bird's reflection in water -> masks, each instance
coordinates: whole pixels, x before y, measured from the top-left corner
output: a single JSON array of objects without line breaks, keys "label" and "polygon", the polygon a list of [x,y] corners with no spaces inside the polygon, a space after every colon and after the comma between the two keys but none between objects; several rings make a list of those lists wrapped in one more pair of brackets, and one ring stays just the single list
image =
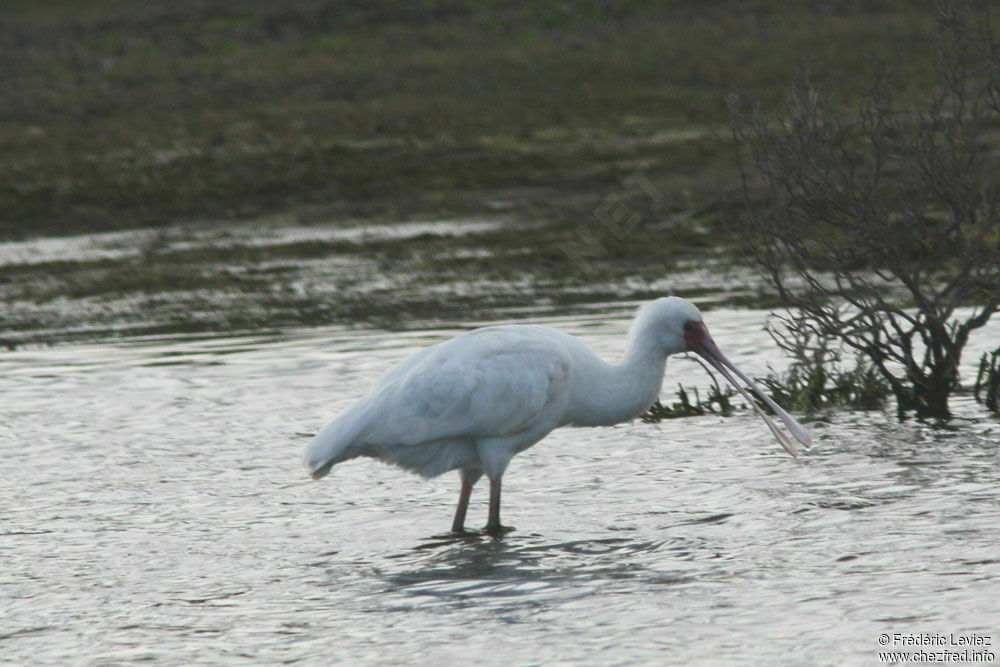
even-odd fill
[{"label": "bird's reflection in water", "polygon": [[614,580],[648,577],[662,583],[687,579],[680,573],[671,574],[648,568],[640,556],[660,550],[667,543],[660,541],[644,541],[618,537],[553,542],[538,534],[510,535],[501,540],[480,533],[434,535],[409,551],[391,557],[400,566],[398,570],[383,573],[384,580],[393,590],[409,594],[443,597],[466,596],[510,596],[547,589],[561,590],[570,595],[593,593],[592,588]]}]

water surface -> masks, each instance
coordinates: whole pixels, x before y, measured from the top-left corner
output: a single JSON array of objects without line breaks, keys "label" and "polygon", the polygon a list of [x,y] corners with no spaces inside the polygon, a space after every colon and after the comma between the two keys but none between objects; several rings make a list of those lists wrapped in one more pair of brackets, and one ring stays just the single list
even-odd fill
[{"label": "water surface", "polygon": [[[651,663],[876,664],[879,633],[980,633],[1000,642],[1000,464],[997,443],[1000,426],[965,397],[957,399],[958,420],[949,429],[896,421],[883,413],[839,413],[809,424],[817,444],[797,462],[783,453],[760,421],[746,414],[558,431],[514,460],[505,479],[504,521],[517,529],[502,539],[447,536],[459,481],[453,473],[428,482],[382,464],[365,460],[343,464],[322,482],[309,481],[297,458],[309,437],[395,361],[458,330],[454,327],[403,332],[314,329],[259,336],[140,338],[105,344],[17,350],[0,354],[0,449],[5,471],[0,484],[0,656],[15,663],[240,662],[366,663],[607,664]],[[761,374],[779,359],[761,327],[762,312],[716,310],[706,318],[719,346],[747,373]],[[538,318],[574,332],[609,359],[622,353],[629,310],[611,305],[583,315]],[[664,398],[670,399],[677,383],[709,385],[700,366],[674,358],[669,364]],[[482,485],[473,496],[468,525],[485,524],[486,494]],[[995,325],[973,340],[969,362],[1000,333]]]}]

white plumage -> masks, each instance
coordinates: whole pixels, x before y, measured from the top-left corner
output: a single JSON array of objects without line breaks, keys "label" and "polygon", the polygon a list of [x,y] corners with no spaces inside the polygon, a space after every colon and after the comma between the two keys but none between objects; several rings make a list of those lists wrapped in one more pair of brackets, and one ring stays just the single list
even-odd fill
[{"label": "white plumage", "polygon": [[[452,530],[462,531],[471,487],[485,473],[491,482],[490,515],[486,530],[493,535],[502,532],[499,520],[500,480],[512,456],[538,442],[556,427],[607,425],[629,420],[645,411],[660,392],[667,355],[688,350],[703,355],[732,382],[723,365],[734,371],[771,405],[801,443],[809,444],[807,433],[728,362],[711,340],[695,305],[677,297],[665,297],[642,306],[633,324],[629,348],[621,365],[606,364],[573,336],[547,327],[532,325],[495,326],[474,330],[415,353],[382,376],[369,393],[327,425],[308,446],[303,459],[315,478],[323,477],[337,463],[360,456],[379,458],[429,478],[454,469],[461,470],[462,490]],[[796,454],[792,442],[764,417],[775,436],[790,453]]]}]

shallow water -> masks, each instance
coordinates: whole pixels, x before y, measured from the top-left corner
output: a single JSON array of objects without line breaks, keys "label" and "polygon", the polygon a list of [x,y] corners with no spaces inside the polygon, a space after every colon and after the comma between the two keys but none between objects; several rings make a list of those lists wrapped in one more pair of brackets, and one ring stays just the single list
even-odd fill
[{"label": "shallow water", "polygon": [[[99,345],[79,345],[0,353],[0,449],[5,471],[0,482],[0,657],[16,663],[118,663],[152,659],[171,663],[288,662],[548,664],[558,662],[602,664],[651,663],[874,664],[880,651],[915,649],[878,643],[879,634],[989,635],[993,654],[1000,639],[1000,424],[961,396],[955,426],[943,429],[896,421],[882,413],[843,413],[809,424],[817,444],[797,462],[783,453],[760,421],[746,414],[562,431],[515,458],[505,478],[504,521],[517,529],[499,541],[476,535],[459,539],[447,535],[458,484],[454,473],[428,482],[373,461],[349,461],[320,482],[309,481],[297,458],[311,435],[394,362],[456,328],[403,332],[306,330],[271,336],[143,338]],[[763,331],[761,312],[716,310],[705,317],[719,346],[746,372],[760,374],[779,359]],[[629,311],[611,306],[582,315],[539,318],[576,333],[608,359],[622,353]],[[671,359],[663,393],[670,398],[678,380],[708,386],[703,371],[694,363]],[[486,522],[483,486],[473,496],[469,525]],[[1000,336],[994,325],[973,341],[968,361]]]}]

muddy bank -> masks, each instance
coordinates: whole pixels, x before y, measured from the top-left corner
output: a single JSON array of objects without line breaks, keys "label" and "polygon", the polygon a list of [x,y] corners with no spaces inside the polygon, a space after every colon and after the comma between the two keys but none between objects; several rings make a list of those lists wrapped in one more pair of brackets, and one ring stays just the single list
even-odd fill
[{"label": "muddy bank", "polygon": [[750,272],[734,267],[730,252],[707,247],[708,237],[696,244],[670,242],[672,237],[709,236],[706,231],[635,230],[635,234],[659,237],[644,253],[600,253],[596,247],[581,248],[586,230],[563,226],[531,226],[503,217],[394,224],[304,224],[288,218],[264,219],[245,224],[187,225],[0,244],[0,299],[3,315],[0,343],[10,347],[94,338],[177,332],[227,332],[331,324],[407,328],[412,322],[485,320],[529,314],[538,306],[574,308],[588,303],[640,299],[673,292],[709,303],[760,305],[767,301]]}]

